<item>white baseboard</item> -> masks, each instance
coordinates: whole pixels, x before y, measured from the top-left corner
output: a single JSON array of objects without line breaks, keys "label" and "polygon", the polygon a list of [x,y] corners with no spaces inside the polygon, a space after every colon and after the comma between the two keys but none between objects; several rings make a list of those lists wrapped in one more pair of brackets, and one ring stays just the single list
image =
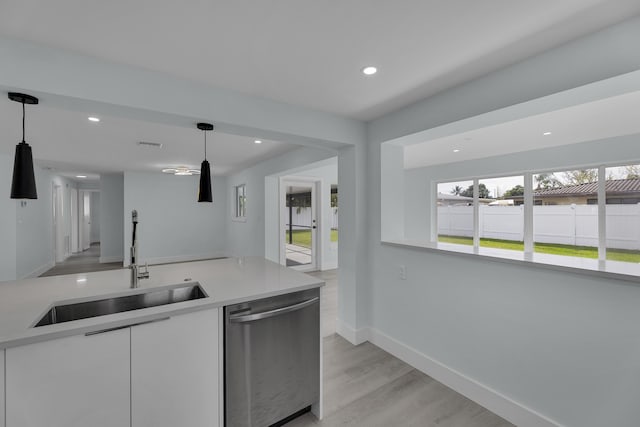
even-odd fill
[{"label": "white baseboard", "polygon": [[336,332],[341,336],[354,345],[358,345],[365,342],[369,340],[369,328],[364,328],[356,330],[338,318],[336,321]]},{"label": "white baseboard", "polygon": [[563,427],[562,425],[535,411],[468,377],[371,327],[368,332],[363,334],[369,335],[369,341],[391,354],[473,401],[520,427]]},{"label": "white baseboard", "polygon": [[55,266],[55,262],[49,262],[38,267],[20,279],[26,279],[39,277],[40,275],[49,270]]},{"label": "white baseboard", "polygon": [[152,257],[141,259],[141,264],[147,263],[151,265],[179,262],[183,262],[203,260],[214,258],[218,258],[227,257],[226,253],[218,252],[214,252],[216,253],[198,254],[180,255],[176,256],[160,257]]},{"label": "white baseboard", "polygon": [[102,257],[103,256],[99,257],[99,262],[102,263],[108,263],[121,262],[123,261],[123,257],[121,256],[108,256]]}]

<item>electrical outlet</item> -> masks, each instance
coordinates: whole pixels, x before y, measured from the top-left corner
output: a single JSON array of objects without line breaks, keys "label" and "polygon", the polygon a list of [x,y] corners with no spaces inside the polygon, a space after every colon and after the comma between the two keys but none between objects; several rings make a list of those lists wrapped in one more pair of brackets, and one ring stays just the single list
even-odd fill
[{"label": "electrical outlet", "polygon": [[401,280],[406,280],[406,269],[405,265],[400,265],[399,268],[399,276]]}]

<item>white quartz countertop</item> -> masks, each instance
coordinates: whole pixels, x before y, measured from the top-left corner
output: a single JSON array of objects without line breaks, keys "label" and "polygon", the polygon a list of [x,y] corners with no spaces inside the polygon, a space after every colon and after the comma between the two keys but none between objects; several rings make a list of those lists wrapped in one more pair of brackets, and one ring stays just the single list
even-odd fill
[{"label": "white quartz countertop", "polygon": [[[284,267],[259,257],[232,258],[149,266],[150,278],[139,281],[139,288],[130,290],[130,272],[128,268],[117,270],[47,277],[7,282],[0,282],[0,349],[68,336],[144,322],[202,309],[218,307],[322,286],[324,281]],[[119,296],[139,292],[145,289],[185,283],[198,281],[209,297],[200,299],[39,327],[32,327],[54,303],[70,300],[90,300],[105,296]]]}]

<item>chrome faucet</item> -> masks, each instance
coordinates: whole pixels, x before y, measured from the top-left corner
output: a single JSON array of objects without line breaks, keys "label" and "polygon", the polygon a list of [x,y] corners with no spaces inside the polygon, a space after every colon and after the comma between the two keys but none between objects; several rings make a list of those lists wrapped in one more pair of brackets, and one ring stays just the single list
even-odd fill
[{"label": "chrome faucet", "polygon": [[137,217],[137,211],[133,209],[132,214],[132,223],[133,227],[132,238],[132,244],[130,250],[130,254],[131,260],[130,264],[131,274],[131,288],[137,288],[138,286],[139,279],[149,279],[148,265],[149,264],[145,263],[145,271],[139,271],[140,267],[137,263],[137,227],[138,222]]}]

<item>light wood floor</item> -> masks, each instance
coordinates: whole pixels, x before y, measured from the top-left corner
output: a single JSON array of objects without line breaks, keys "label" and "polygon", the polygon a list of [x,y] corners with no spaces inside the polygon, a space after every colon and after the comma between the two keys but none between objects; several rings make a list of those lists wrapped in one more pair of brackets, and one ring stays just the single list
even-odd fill
[{"label": "light wood floor", "polygon": [[427,427],[514,427],[510,423],[368,342],[355,347],[336,333],[337,301],[337,270],[308,273],[325,280],[326,284],[321,290],[322,330],[324,342],[324,419],[320,422],[311,414],[307,414],[286,424],[286,427],[325,426],[402,427],[406,426]]},{"label": "light wood floor", "polygon": [[510,423],[415,369],[370,343],[353,346],[337,334],[324,338],[324,418],[320,423],[310,412],[286,424],[286,427],[331,426],[397,427],[403,426],[438,427],[514,427]]},{"label": "light wood floor", "polygon": [[103,271],[123,268],[122,262],[110,263],[99,263],[100,251],[100,243],[95,243],[90,246],[90,248],[80,253],[72,255],[63,262],[57,264],[52,268],[39,276],[41,277],[91,272],[96,271]]}]

